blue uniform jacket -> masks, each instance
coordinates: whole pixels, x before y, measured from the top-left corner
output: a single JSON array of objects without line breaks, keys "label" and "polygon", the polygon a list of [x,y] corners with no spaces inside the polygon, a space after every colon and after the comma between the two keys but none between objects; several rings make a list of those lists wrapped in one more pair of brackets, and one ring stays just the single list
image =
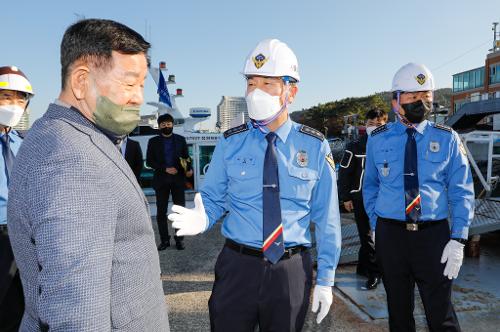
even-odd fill
[{"label": "blue uniform jacket", "polygon": [[[421,200],[421,222],[450,218],[452,226],[451,237],[467,239],[468,234],[468,228],[473,217],[474,209],[474,194],[472,177],[465,149],[457,133],[450,128],[424,120],[417,128],[416,138],[418,158],[418,175]],[[405,221],[404,162],[407,135],[405,126],[398,121],[377,128],[371,135],[368,141],[363,194],[365,208],[370,219],[371,228],[375,230],[377,217],[381,217]]]},{"label": "blue uniform jacket", "polygon": [[[310,223],[314,222],[318,254],[318,274],[317,281],[319,285],[332,286],[340,253],[341,233],[336,181],[336,175],[329,145],[320,133],[308,127],[295,123],[289,119],[276,132],[279,138],[276,142],[278,161],[281,209],[285,247],[300,245],[311,247]],[[223,223],[222,232],[225,237],[242,244],[257,248],[262,248],[263,240],[263,206],[262,202],[263,170],[265,152],[267,147],[266,134],[249,123],[227,131],[216,147],[203,185],[200,191],[210,227],[219,219],[226,210],[229,212]]]},{"label": "blue uniform jacket", "polygon": [[[0,143],[0,225],[4,225],[7,224],[7,211],[8,189],[8,185],[6,173],[4,157],[3,158],[2,147]],[[8,134],[10,141],[10,147],[14,154],[16,155],[22,142],[22,139],[16,131],[11,130]],[[1,137],[5,135],[3,132],[0,136]]]}]

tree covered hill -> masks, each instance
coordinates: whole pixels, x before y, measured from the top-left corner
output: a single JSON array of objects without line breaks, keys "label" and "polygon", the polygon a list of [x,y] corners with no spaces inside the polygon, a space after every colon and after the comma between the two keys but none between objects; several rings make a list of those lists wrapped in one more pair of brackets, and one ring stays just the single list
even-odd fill
[{"label": "tree covered hill", "polygon": [[[340,136],[344,123],[344,116],[348,115],[359,114],[360,123],[364,123],[366,113],[372,108],[377,107],[382,109],[389,113],[390,111],[390,104],[392,96],[391,92],[383,92],[363,97],[353,97],[329,102],[291,113],[292,120],[307,125],[327,134],[327,137]],[[451,96],[452,91],[448,88],[436,90],[434,94],[434,102],[438,103],[446,108],[450,108]]]}]

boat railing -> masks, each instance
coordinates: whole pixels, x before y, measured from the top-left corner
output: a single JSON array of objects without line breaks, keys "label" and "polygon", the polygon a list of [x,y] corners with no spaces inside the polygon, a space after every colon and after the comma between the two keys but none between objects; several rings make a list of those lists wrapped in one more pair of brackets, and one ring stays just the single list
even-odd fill
[{"label": "boat railing", "polygon": [[[498,174],[492,174],[493,166],[493,159],[500,159],[500,154],[496,153],[495,146],[496,143],[500,143],[500,131],[473,131],[468,133],[460,134],[468,159],[484,189],[487,197],[490,197],[492,192],[499,181],[499,177]],[[477,163],[473,154],[468,147],[468,143],[487,144],[487,160],[486,177],[484,176]]]}]

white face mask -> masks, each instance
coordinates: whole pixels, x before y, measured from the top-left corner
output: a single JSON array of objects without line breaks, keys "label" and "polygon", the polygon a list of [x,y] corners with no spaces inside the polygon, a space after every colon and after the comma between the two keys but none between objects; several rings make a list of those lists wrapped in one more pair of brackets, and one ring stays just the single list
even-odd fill
[{"label": "white face mask", "polygon": [[259,89],[255,89],[246,96],[246,100],[249,117],[254,120],[259,121],[265,120],[270,118],[275,115],[280,111],[282,107],[280,101],[280,96],[273,96]]},{"label": "white face mask", "polygon": [[376,126],[368,126],[367,128],[366,126],[366,131],[367,135],[370,135],[373,131],[373,130],[377,128]]},{"label": "white face mask", "polygon": [[1,105],[0,108],[0,124],[4,126],[11,127],[16,126],[19,122],[25,110],[21,107],[17,105]]}]

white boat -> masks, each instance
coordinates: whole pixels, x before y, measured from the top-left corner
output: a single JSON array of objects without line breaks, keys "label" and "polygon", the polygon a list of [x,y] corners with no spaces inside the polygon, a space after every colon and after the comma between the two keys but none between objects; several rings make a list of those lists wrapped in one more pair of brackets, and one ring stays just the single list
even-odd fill
[{"label": "white boat", "polygon": [[[187,142],[190,156],[192,160],[193,172],[193,177],[186,184],[186,189],[188,192],[197,191],[203,180],[208,169],[211,158],[216,145],[222,134],[217,132],[212,132],[195,130],[195,126],[211,116],[210,109],[205,107],[201,107],[191,108],[188,117],[184,117],[177,106],[176,101],[177,98],[183,97],[182,89],[176,89],[175,92],[170,94],[170,99],[172,107],[162,102],[147,102],[147,104],[156,108],[150,115],[141,116],[141,122],[134,132],[130,134],[131,138],[139,142],[143,153],[143,159],[146,159],[147,144],[151,137],[158,135],[158,129],[157,120],[158,116],[168,113],[174,118],[174,133],[184,136]],[[144,168],[141,178],[141,183],[144,187],[144,191],[148,194],[152,191],[149,187],[153,172],[144,162]],[[150,67],[149,72],[158,87],[160,71],[166,72],[167,70],[164,62],[161,62],[159,67]],[[169,75],[166,84],[171,85],[175,84],[175,75]]]}]

